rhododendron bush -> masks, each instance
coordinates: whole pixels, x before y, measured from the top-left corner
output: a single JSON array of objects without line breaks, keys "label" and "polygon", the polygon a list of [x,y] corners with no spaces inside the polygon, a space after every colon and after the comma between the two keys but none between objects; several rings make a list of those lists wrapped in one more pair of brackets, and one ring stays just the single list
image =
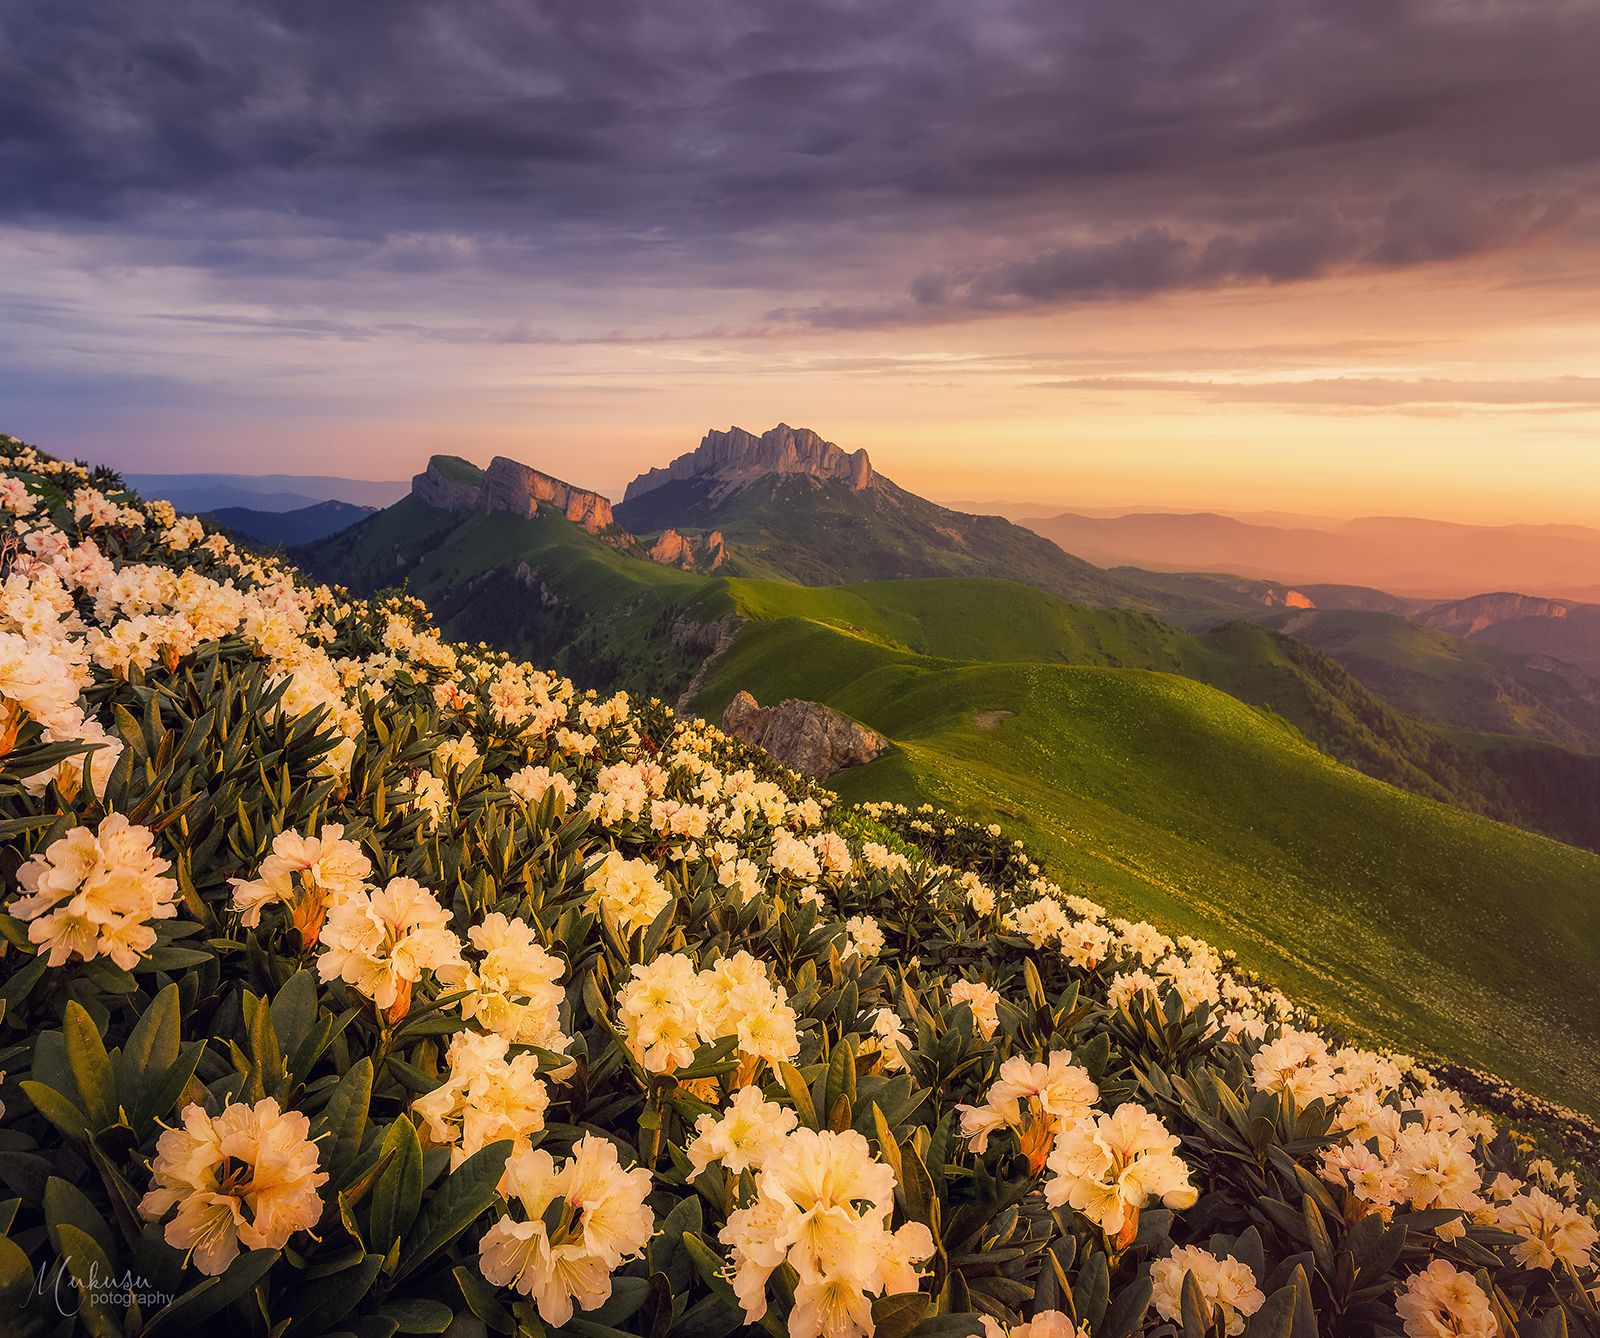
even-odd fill
[{"label": "rhododendron bush", "polygon": [[1407,1059],[1338,1043],[1282,997],[1243,978],[1203,943],[1119,919],[1047,879],[995,829],[953,856],[948,826],[881,806],[838,812],[827,794],[663,704],[601,698],[489,650],[445,644],[412,600],[348,601],[95,474],[5,440],[0,500],[6,531],[0,602],[0,1100],[0,1310],[21,1332],[306,1334],[1025,1335],[1597,1334],[1595,1228],[1577,1183]]}]

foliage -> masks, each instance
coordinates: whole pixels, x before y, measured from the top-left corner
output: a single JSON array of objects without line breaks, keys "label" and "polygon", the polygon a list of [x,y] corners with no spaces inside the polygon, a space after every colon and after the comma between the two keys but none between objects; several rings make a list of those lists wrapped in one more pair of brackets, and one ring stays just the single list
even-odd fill
[{"label": "foliage", "polygon": [[[0,498],[16,534],[3,587],[0,691],[16,728],[0,766],[1,920],[0,1291],[16,1332],[85,1333],[709,1335],[749,1331],[939,1336],[1001,1332],[1032,1316],[1095,1336],[1392,1334],[1440,1267],[1510,1335],[1595,1334],[1593,1231],[1556,1168],[1530,1167],[1509,1136],[1403,1060],[1325,1044],[1288,1000],[1231,975],[1207,945],[1115,919],[1042,878],[998,830],[965,828],[930,858],[911,819],[888,809],[830,816],[830,797],[662,703],[599,698],[496,654],[443,644],[413,602],[362,603],[310,586],[94,476],[11,442]],[[1110,1202],[1090,1202],[1097,1130],[1135,1119],[1162,1135],[1144,1149],[1104,1144]],[[1376,1192],[1339,1169],[1364,1151],[1393,1173]],[[1538,1184],[1550,1189],[1551,1230],[1525,1225]],[[734,1132],[735,1102],[754,1099],[772,1115]],[[1451,1169],[1447,1190],[1428,1182],[1426,1155]],[[78,690],[70,704],[40,675],[43,665]],[[1559,1226],[1552,1267],[1529,1252]]]}]

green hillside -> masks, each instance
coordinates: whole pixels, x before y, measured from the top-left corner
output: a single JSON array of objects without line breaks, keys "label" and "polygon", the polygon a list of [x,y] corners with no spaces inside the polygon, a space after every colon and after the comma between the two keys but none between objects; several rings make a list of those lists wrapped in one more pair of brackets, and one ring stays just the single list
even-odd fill
[{"label": "green hillside", "polygon": [[[1592,849],[1600,845],[1600,762],[1502,737],[1435,729],[1398,711],[1323,653],[1252,623],[1230,622],[1201,634],[1189,634],[1141,612],[1079,608],[1031,588],[1000,580],[882,582],[850,587],[809,588],[777,583],[734,581],[731,592],[742,614],[753,619],[806,618],[897,649],[957,660],[1036,662],[1159,670],[1195,679],[1281,716],[1328,757],[1417,794]],[[799,676],[789,695],[805,696]],[[796,652],[799,665],[813,650]]]},{"label": "green hillside", "polygon": [[408,497],[378,515],[295,555],[308,570],[362,593],[402,585],[426,601],[441,625],[459,640],[487,642],[552,667],[581,683],[655,693],[683,686],[715,644],[714,620],[733,609],[721,583],[645,560],[588,533],[548,508],[532,519],[509,514],[451,513]]},{"label": "green hillside", "polygon": [[1395,706],[1419,718],[1466,729],[1532,737],[1582,752],[1600,753],[1600,680],[1584,673],[1480,641],[1453,636],[1386,613],[1319,609],[1275,615],[1262,620],[1329,654]]},{"label": "green hillside", "polygon": [[1024,584],[992,580],[907,580],[828,588],[693,575],[645,561],[547,512],[535,517],[446,513],[410,499],[303,554],[316,573],[366,590],[403,583],[427,600],[452,636],[496,643],[572,672],[582,684],[675,694],[726,638],[693,704],[713,718],[740,687],[767,701],[793,696],[825,701],[883,731],[899,746],[879,762],[835,778],[843,794],[930,801],[1028,826],[1061,870],[1115,909],[1213,937],[1283,987],[1301,990],[1333,1018],[1367,1036],[1386,1035],[1486,1067],[1589,1110],[1600,1087],[1600,985],[1593,971],[1600,928],[1600,859],[1372,781],[1337,763],[1305,741],[1435,794],[1449,790],[1429,749],[1469,750],[1471,739],[1451,744],[1386,706],[1324,655],[1260,627],[1232,623],[1197,637],[1140,612],[1079,608]]},{"label": "green hillside", "polygon": [[739,687],[767,700],[795,694],[821,700],[884,732],[898,746],[887,757],[832,781],[845,797],[926,801],[1026,827],[1078,889],[1121,912],[1208,936],[1285,988],[1300,991],[1344,1027],[1480,1065],[1587,1111],[1600,1107],[1600,858],[1394,789],[1332,762],[1281,721],[1201,683],[1148,671],[1035,663],[964,663],[885,646],[862,621],[853,629],[788,616],[751,626],[713,668],[695,704],[713,717]]}]

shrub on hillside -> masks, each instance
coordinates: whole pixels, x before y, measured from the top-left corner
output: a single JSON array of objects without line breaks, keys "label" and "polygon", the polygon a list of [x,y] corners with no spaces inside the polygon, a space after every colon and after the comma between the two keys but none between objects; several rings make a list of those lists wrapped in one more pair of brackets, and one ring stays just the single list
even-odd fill
[{"label": "shrub on hillside", "polygon": [[495,653],[443,644],[414,602],[349,602],[89,473],[7,440],[0,499],[10,530],[0,591],[0,1067],[0,1306],[19,1332],[315,1334],[773,1334],[1258,1335],[1596,1333],[1594,1227],[1571,1178],[1527,1161],[1509,1135],[1402,1057],[1331,1045],[1282,997],[1237,978],[1205,944],[1116,919],[1045,879],[998,830],[932,825],[889,810],[833,814],[826,794],[659,703],[600,698]]}]

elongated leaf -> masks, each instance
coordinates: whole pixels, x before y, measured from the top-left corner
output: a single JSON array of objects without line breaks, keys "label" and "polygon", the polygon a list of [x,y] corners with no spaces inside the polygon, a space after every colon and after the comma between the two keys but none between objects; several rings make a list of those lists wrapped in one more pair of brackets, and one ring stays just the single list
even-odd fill
[{"label": "elongated leaf", "polygon": [[386,1253],[391,1245],[409,1230],[420,1208],[422,1193],[422,1151],[416,1131],[409,1118],[402,1116],[390,1125],[380,1146],[379,1157],[388,1159],[388,1165],[373,1186],[370,1220],[371,1245],[380,1253]]},{"label": "elongated leaf", "polygon": [[98,1027],[85,1008],[74,1000],[67,1004],[62,1022],[68,1061],[78,1089],[79,1101],[93,1129],[102,1129],[116,1123],[118,1118],[117,1089],[111,1063]]},{"label": "elongated leaf", "polygon": [[494,1204],[497,1186],[512,1147],[510,1140],[501,1140],[478,1151],[461,1164],[433,1193],[404,1242],[395,1276],[397,1281],[414,1272],[452,1242]]},{"label": "elongated leaf", "polygon": [[373,1077],[373,1067],[370,1058],[363,1057],[353,1065],[340,1081],[314,1128],[319,1140],[320,1156],[334,1186],[342,1187],[353,1168],[367,1124]]},{"label": "elongated leaf", "polygon": [[194,1333],[192,1326],[214,1315],[255,1286],[268,1273],[280,1256],[277,1250],[255,1250],[238,1256],[222,1275],[205,1279],[152,1316],[142,1335]]}]

